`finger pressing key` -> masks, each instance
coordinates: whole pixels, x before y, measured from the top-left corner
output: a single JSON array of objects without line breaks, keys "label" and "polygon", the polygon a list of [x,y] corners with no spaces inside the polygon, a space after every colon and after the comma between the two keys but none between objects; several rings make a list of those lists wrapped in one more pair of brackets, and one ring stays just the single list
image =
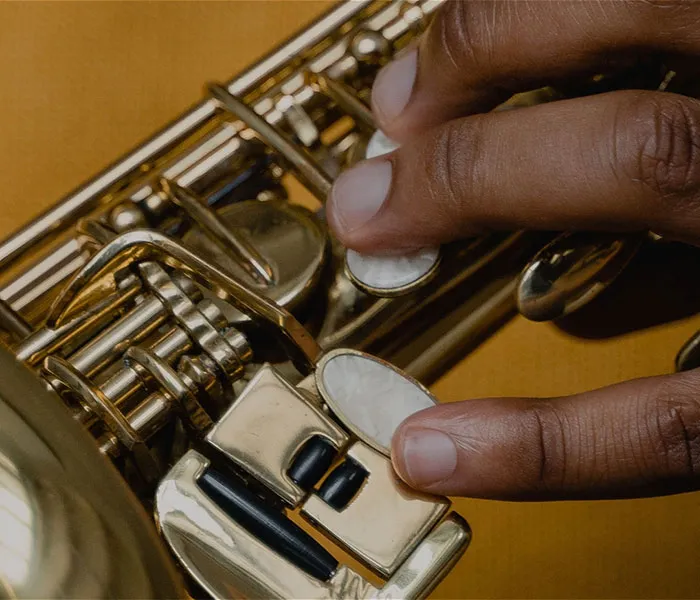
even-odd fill
[{"label": "finger pressing key", "polygon": [[[389,297],[404,294],[426,283],[436,273],[440,258],[439,248],[430,247],[410,252],[404,255],[381,255],[363,254],[351,249],[346,250],[346,272],[353,283],[361,289],[372,295]],[[385,171],[388,163],[366,163],[359,167],[367,169],[367,185],[376,184],[376,188],[368,191],[364,203],[360,202],[350,206],[350,210],[355,212],[349,218],[370,218],[376,214],[377,205],[381,206],[382,196],[386,196],[385,184],[386,176]],[[398,148],[397,144],[379,130],[370,139],[366,152],[366,158],[371,159],[391,152]],[[336,189],[343,185],[336,182]],[[343,219],[342,211],[337,217]]]},{"label": "finger pressing key", "polygon": [[695,55],[700,48],[697,28],[688,25],[697,22],[700,12],[700,3],[679,1],[641,2],[618,0],[611,2],[572,1],[551,3],[526,0],[446,0],[438,10],[419,44],[411,46],[380,71],[372,89],[372,107],[379,127],[402,144],[415,135],[454,118],[489,111],[515,93],[534,89],[544,84],[555,85],[601,74],[619,74],[637,63],[641,56],[677,53]]},{"label": "finger pressing key", "polygon": [[[329,204],[329,220],[342,244],[364,254],[407,253],[494,231],[536,230],[541,231],[605,231],[617,233],[655,231],[667,238],[700,241],[700,160],[700,101],[673,93],[629,90],[559,101],[520,110],[487,113],[454,120],[404,143],[398,151],[364,162],[342,174]],[[358,220],[351,212],[370,196],[376,204]]]}]

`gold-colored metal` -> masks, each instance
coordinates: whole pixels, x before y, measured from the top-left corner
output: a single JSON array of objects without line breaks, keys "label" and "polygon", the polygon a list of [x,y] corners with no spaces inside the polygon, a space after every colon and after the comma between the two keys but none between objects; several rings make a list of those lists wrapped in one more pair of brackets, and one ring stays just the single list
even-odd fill
[{"label": "gold-colored metal", "polygon": [[319,355],[320,349],[306,331],[291,314],[238,282],[229,275],[209,264],[162,234],[145,230],[137,230],[123,234],[102,249],[72,280],[57,299],[46,321],[48,327],[54,328],[69,320],[69,316],[81,303],[84,290],[94,281],[137,260],[159,260],[188,274],[201,285],[213,291],[220,299],[228,301],[241,311],[275,328],[286,342],[289,350],[301,368],[309,368]]},{"label": "gold-colored metal", "polygon": [[269,366],[263,366],[227,412],[207,436],[207,441],[241,467],[249,469],[258,479],[292,506],[298,505],[305,492],[289,479],[286,470],[305,441],[316,435],[322,436],[340,451],[348,442],[348,435],[337,426],[318,408],[307,403],[301,395]]},{"label": "gold-colored metal", "polygon": [[254,130],[261,139],[284,157],[298,173],[303,182],[308,186],[310,191],[321,201],[324,203],[332,187],[332,180],[308,153],[291,142],[251,108],[234,96],[219,84],[211,84],[208,88],[210,93],[224,108],[243,121],[245,125]]},{"label": "gold-colored metal", "polygon": [[106,423],[108,427],[127,450],[133,450],[135,446],[144,442],[128,421],[113,405],[100,389],[94,388],[86,377],[84,376],[65,360],[55,356],[49,356],[45,362],[45,367],[49,374],[56,378],[67,387],[79,395],[80,400],[93,412]]},{"label": "gold-colored metal", "polygon": [[183,582],[166,552],[144,510],[113,466],[96,451],[94,440],[73,420],[58,396],[50,392],[28,368],[17,361],[7,350],[0,348],[0,370],[3,374],[0,403],[0,587],[4,598],[186,598]]},{"label": "gold-colored metal", "polygon": [[126,277],[115,292],[107,295],[90,307],[59,327],[49,327],[45,325],[33,333],[17,346],[14,350],[19,360],[25,361],[28,365],[33,366],[38,364],[50,353],[65,345],[70,345],[73,340],[80,337],[92,329],[99,329],[101,324],[108,322],[110,316],[123,305],[133,300],[133,297],[139,292],[139,285],[136,277]]},{"label": "gold-colored metal", "polygon": [[517,286],[517,300],[520,313],[533,321],[551,321],[567,315],[591,301],[611,285],[637,253],[644,240],[644,236],[636,235],[623,236],[600,233],[575,232],[562,234],[540,251],[523,271]]},{"label": "gold-colored metal", "polygon": [[471,540],[471,530],[465,521],[455,513],[451,513],[445,520],[426,536],[422,542],[405,561],[400,569],[391,577],[383,588],[381,597],[389,599],[396,598],[421,598],[427,596],[455,563],[460,559],[466,550]]},{"label": "gold-colored metal", "polygon": [[342,565],[330,581],[323,582],[305,573],[277,554],[233,520],[200,490],[197,482],[211,462],[196,451],[189,451],[163,480],[156,495],[157,517],[163,535],[175,555],[199,585],[215,598],[276,598],[283,600],[290,598],[327,599],[345,600],[355,598],[374,598],[376,589],[348,567]]},{"label": "gold-colored metal", "polygon": [[32,330],[28,323],[4,301],[0,300],[0,327],[11,334],[16,339],[20,341],[23,340],[31,334]]},{"label": "gold-colored metal", "polygon": [[360,442],[356,442],[345,454],[363,467],[368,474],[367,481],[353,501],[342,511],[337,511],[314,494],[302,505],[302,513],[349,550],[357,557],[385,577],[392,575],[442,517],[449,508],[449,501],[442,499],[422,497],[399,481],[392,469],[389,459]]},{"label": "gold-colored metal", "polygon": [[[161,405],[159,410],[168,410],[172,402],[181,409],[185,423],[190,426],[191,430],[196,433],[206,431],[212,425],[212,421],[199,404],[193,393],[182,381],[176,372],[164,361],[152,353],[138,347],[132,347],[124,354],[127,365],[137,364],[148,372],[162,388],[171,401]],[[153,411],[156,402],[151,402],[146,405]],[[144,407],[141,411],[141,415],[145,412]]]},{"label": "gold-colored metal", "polygon": [[[252,278],[230,254],[221,251],[218,245],[199,227],[192,227],[183,235],[183,244],[206,260],[237,277],[244,283],[288,310],[296,311],[312,297],[319,284],[330,261],[328,249],[328,232],[312,211],[279,198],[261,200],[247,200],[223,207],[217,213],[221,222],[227,227],[237,229],[237,234],[245,237],[257,250],[271,270],[272,282],[266,283]],[[231,322],[246,320],[245,316],[225,310]]]},{"label": "gold-colored metal", "polygon": [[[301,515],[326,536],[326,548],[338,547],[381,576],[384,583],[378,588],[344,563],[337,563],[325,578],[314,577],[295,562],[294,552],[284,556],[262,542],[265,537],[256,535],[247,518],[221,504],[200,484],[211,464],[207,447],[187,453],[163,479],[156,495],[156,513],[162,532],[174,553],[196,582],[215,597],[318,598],[423,598],[467,548],[472,533],[462,518],[454,514],[446,515],[450,505],[447,499],[418,494],[396,479],[389,458],[357,440],[348,447],[349,437],[329,419],[336,419],[340,426],[350,430],[352,424],[332,410],[327,416],[317,407],[319,395],[307,377],[297,390],[269,365],[263,367],[206,439],[248,477],[256,479],[287,502],[287,508],[270,508],[278,517],[267,517],[264,523],[287,518],[284,513],[299,506]],[[331,506],[322,492],[312,488],[303,489],[289,480],[288,472],[304,443],[319,435],[330,442],[339,455],[330,468],[329,479],[348,460],[366,479],[343,507]],[[258,435],[264,421],[267,437]],[[271,423],[270,415],[279,416],[278,423]],[[302,389],[310,390],[311,402]]]},{"label": "gold-colored metal", "polygon": [[[449,512],[449,500],[417,494],[398,481],[391,468],[389,442],[400,418],[433,399],[421,385],[428,385],[516,311],[515,294],[520,271],[553,236],[522,233],[492,236],[450,244],[430,271],[391,299],[381,287],[364,287],[345,270],[345,250],[330,234],[322,210],[299,207],[289,178],[298,180],[323,204],[338,173],[363,155],[374,126],[368,100],[376,71],[424,29],[440,0],[347,0],[228,84],[211,86],[204,101],[0,245],[0,339],[25,366],[0,349],[0,592],[12,597],[181,597],[201,587],[216,598],[424,598],[463,554],[472,536],[464,519]],[[344,389],[323,378],[329,360],[363,350],[384,368],[356,388],[391,414],[371,420],[379,433],[373,437],[338,395]],[[537,91],[506,104],[509,109],[552,100],[557,93]],[[585,255],[583,274],[598,273],[607,256]],[[375,574],[371,581],[337,557],[348,555]],[[405,387],[420,391],[419,403],[395,401]],[[157,538],[139,503],[153,511],[161,536]],[[314,535],[295,537],[294,518]],[[175,557],[184,587],[163,548],[167,544]]]},{"label": "gold-colored metal", "polygon": [[228,228],[216,217],[215,213],[210,210],[197,198],[189,191],[173,182],[163,178],[160,183],[166,194],[205,230],[224,252],[233,254],[239,260],[242,267],[256,280],[260,280],[268,285],[272,283],[273,274],[271,267],[250,243],[245,238]]},{"label": "gold-colored metal", "polygon": [[322,91],[327,94],[347,113],[355,119],[359,126],[363,128],[364,132],[371,135],[375,131],[376,127],[373,116],[370,109],[349,89],[342,83],[334,80],[323,74],[313,74],[309,76],[311,82],[317,84]]}]

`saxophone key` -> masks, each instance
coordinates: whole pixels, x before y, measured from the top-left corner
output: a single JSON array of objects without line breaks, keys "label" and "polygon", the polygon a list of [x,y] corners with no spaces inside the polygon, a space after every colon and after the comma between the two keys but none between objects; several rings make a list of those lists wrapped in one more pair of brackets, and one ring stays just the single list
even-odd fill
[{"label": "saxophone key", "polygon": [[[359,288],[370,295],[382,297],[393,297],[407,294],[427,284],[437,273],[441,257],[440,248],[425,248],[411,254],[403,256],[362,254],[349,248],[346,252],[345,269],[348,278]],[[369,159],[390,153],[397,149],[399,146],[378,129],[369,140],[366,151],[366,158]]]}]

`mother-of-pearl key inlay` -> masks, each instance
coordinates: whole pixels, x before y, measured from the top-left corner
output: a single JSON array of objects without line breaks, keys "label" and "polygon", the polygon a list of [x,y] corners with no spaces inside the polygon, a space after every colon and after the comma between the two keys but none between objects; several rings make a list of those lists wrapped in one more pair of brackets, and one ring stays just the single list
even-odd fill
[{"label": "mother-of-pearl key inlay", "polygon": [[[378,256],[364,255],[350,249],[346,250],[346,272],[353,283],[366,292],[379,296],[394,296],[408,292],[425,282],[436,272],[440,257],[439,248],[426,248],[414,254],[406,256]],[[365,158],[370,159],[393,151],[400,146],[379,130],[373,134],[368,143]]]},{"label": "mother-of-pearl key inlay", "polygon": [[316,371],[316,382],[321,396],[331,409],[356,436],[379,452],[389,456],[392,438],[399,425],[408,417],[419,411],[436,405],[437,401],[423,386],[391,365],[375,357],[354,350],[340,349],[329,352],[319,361]]}]

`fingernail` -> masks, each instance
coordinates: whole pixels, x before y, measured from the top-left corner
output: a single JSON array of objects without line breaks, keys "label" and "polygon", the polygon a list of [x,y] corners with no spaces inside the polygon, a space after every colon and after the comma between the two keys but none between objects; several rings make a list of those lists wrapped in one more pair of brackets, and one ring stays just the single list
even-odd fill
[{"label": "fingernail", "polygon": [[453,475],[457,467],[457,448],[449,436],[439,431],[430,429],[409,429],[403,436],[402,441],[403,465],[409,484],[421,487],[429,486],[447,479]]},{"label": "fingernail", "polygon": [[335,221],[335,225],[347,233],[362,227],[378,213],[387,197],[391,186],[392,170],[391,163],[387,161],[367,161],[359,164],[340,175],[334,184],[330,199],[332,217]]},{"label": "fingernail", "polygon": [[372,91],[372,103],[384,122],[391,122],[402,113],[409,101],[412,93],[417,72],[418,56],[418,50],[414,48],[384,67],[377,76]]}]

